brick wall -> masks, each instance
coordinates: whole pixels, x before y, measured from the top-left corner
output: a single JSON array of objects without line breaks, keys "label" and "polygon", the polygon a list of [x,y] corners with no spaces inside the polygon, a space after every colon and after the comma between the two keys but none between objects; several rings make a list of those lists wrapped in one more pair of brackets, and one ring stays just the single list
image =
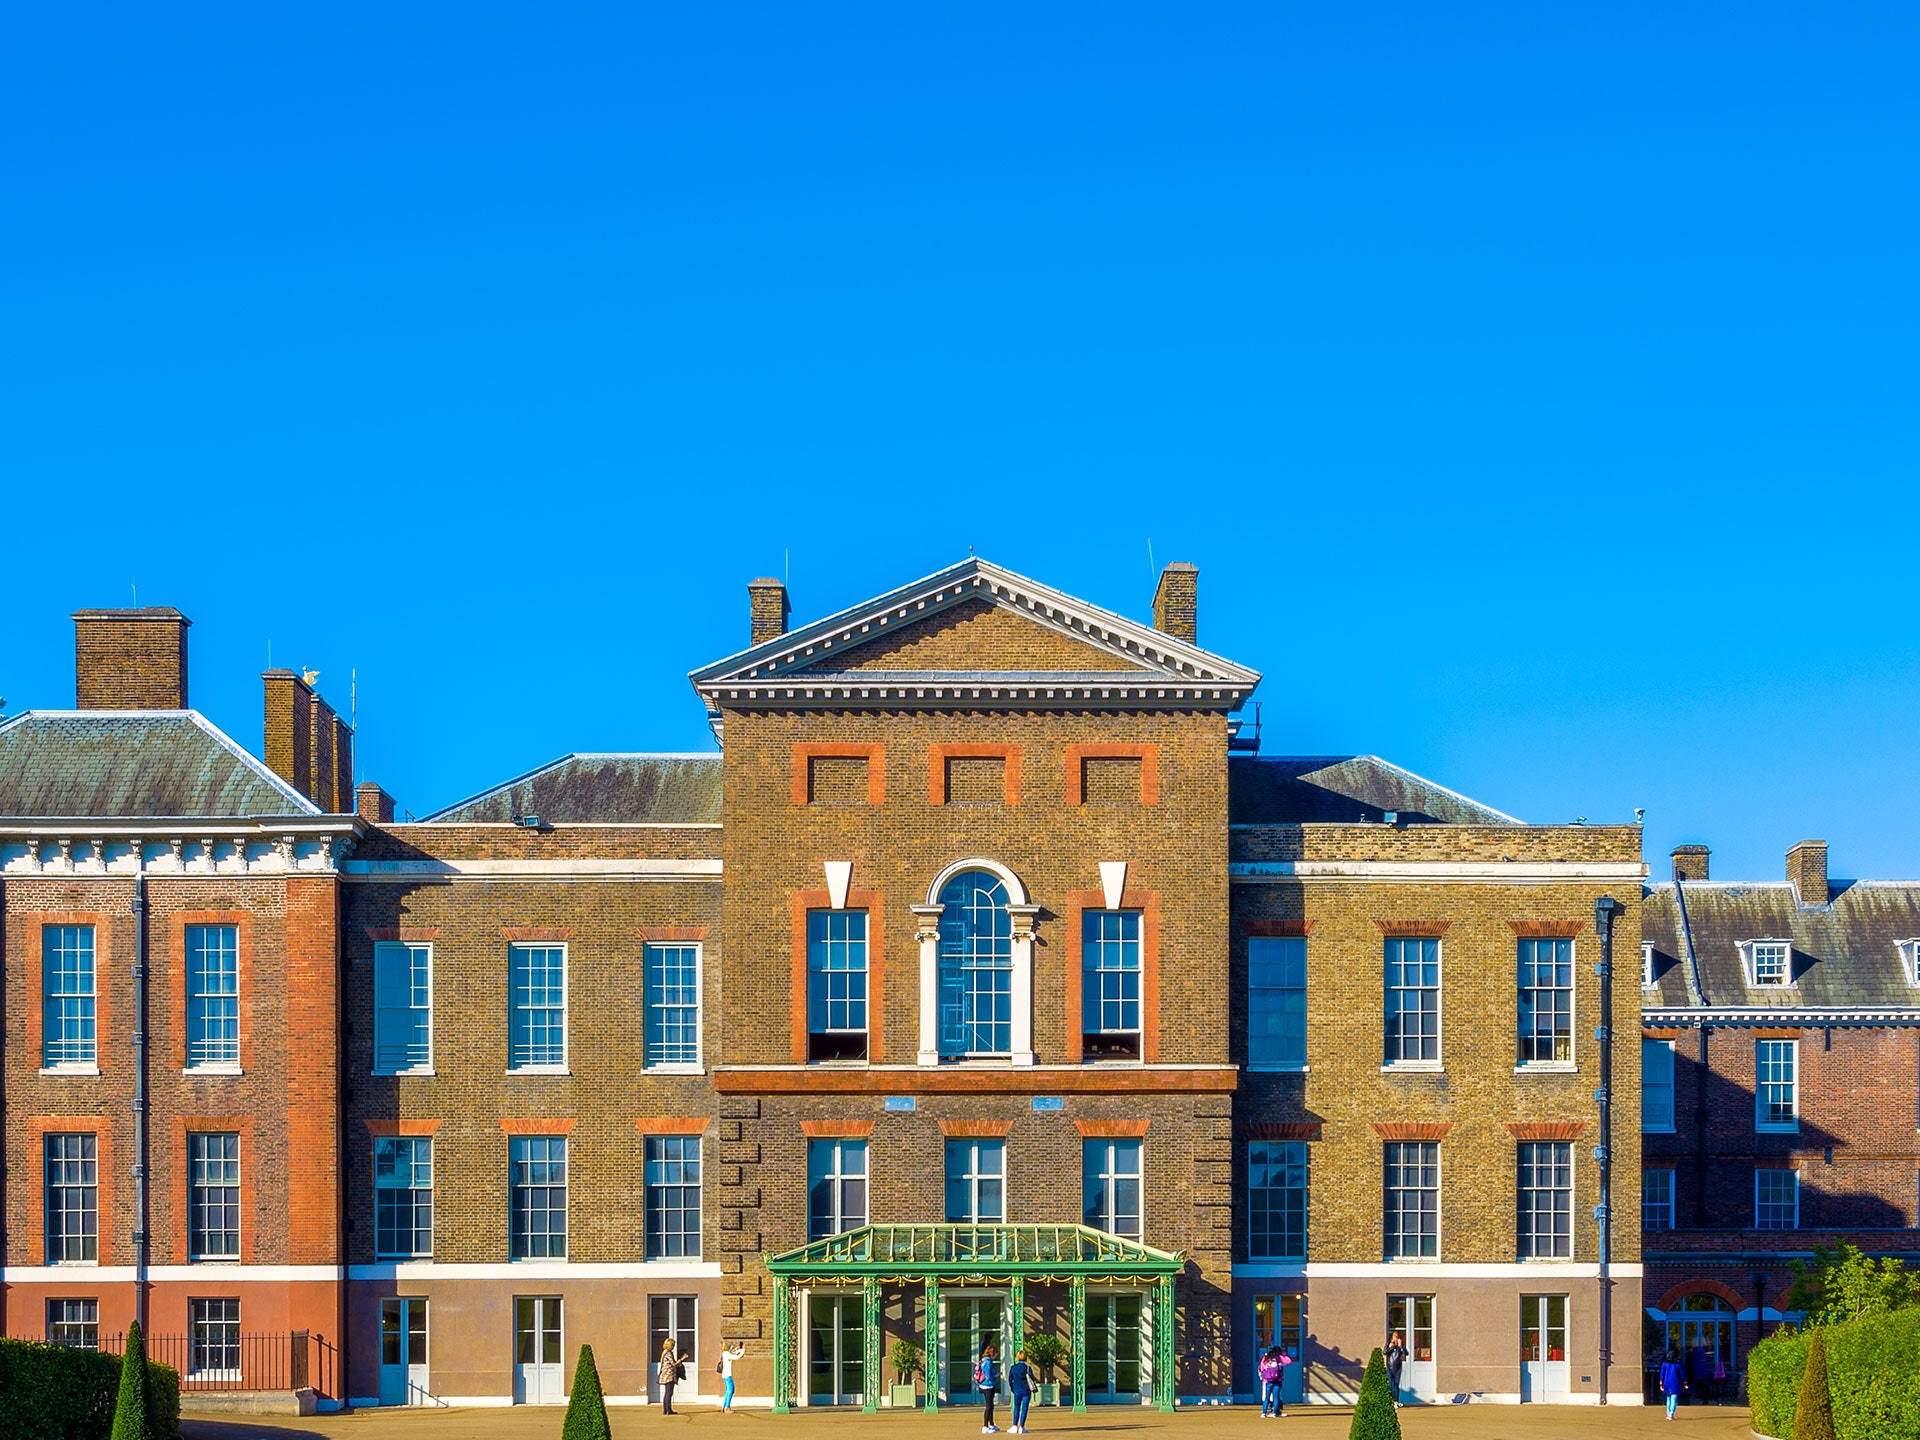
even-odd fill
[{"label": "brick wall", "polygon": [[139,609],[78,611],[73,616],[76,632],[76,709],[188,709],[187,631],[191,623],[178,611],[164,606]]}]

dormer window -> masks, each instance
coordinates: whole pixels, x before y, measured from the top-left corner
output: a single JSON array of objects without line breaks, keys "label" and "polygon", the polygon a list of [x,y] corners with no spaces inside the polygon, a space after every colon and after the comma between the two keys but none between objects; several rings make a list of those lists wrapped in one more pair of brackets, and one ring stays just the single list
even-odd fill
[{"label": "dormer window", "polygon": [[1792,983],[1791,967],[1792,941],[1783,939],[1757,939],[1742,942],[1740,946],[1748,985],[1756,987],[1785,987]]},{"label": "dormer window", "polygon": [[1920,987],[1920,937],[1896,942],[1904,966],[1906,983],[1911,986]]},{"label": "dormer window", "polygon": [[1642,942],[1642,981],[1643,989],[1655,988],[1656,983],[1655,976],[1656,954],[1653,942]]}]

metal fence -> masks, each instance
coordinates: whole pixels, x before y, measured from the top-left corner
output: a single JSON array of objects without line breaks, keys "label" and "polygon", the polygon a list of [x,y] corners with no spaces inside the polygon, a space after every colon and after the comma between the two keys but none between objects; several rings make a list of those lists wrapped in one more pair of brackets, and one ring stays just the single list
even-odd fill
[{"label": "metal fence", "polygon": [[[289,1391],[312,1389],[321,1397],[337,1398],[338,1348],[322,1335],[305,1330],[273,1334],[208,1336],[197,1342],[185,1335],[150,1335],[144,1338],[148,1359],[171,1366],[180,1374],[182,1393],[237,1391]],[[115,1356],[123,1353],[126,1336],[101,1336],[99,1349]]]}]

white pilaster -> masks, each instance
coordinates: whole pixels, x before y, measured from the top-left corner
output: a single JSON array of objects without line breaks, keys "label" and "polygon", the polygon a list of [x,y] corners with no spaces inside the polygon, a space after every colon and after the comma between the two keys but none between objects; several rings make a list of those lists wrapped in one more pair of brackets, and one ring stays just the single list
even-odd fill
[{"label": "white pilaster", "polygon": [[938,926],[945,907],[936,904],[910,906],[918,922],[915,934],[920,949],[919,1036],[917,1063],[924,1066],[934,1066],[939,1064],[938,1031]]},{"label": "white pilaster", "polygon": [[1032,1003],[1034,923],[1040,907],[1035,905],[1010,905],[1012,966],[1011,1005],[1011,1063],[1016,1066],[1032,1066],[1035,1062],[1033,1043],[1033,1007]]}]

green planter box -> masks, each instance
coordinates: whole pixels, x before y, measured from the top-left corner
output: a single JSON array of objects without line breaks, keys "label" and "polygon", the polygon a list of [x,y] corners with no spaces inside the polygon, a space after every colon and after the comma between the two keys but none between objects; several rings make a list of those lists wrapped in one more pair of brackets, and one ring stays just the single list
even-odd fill
[{"label": "green planter box", "polygon": [[1059,1396],[1060,1388],[1059,1383],[1043,1381],[1038,1384],[1037,1391],[1037,1403],[1043,1406],[1058,1406],[1060,1402]]},{"label": "green planter box", "polygon": [[889,1385],[889,1407],[894,1408],[914,1408],[918,1402],[916,1386],[912,1383],[900,1384]]}]

